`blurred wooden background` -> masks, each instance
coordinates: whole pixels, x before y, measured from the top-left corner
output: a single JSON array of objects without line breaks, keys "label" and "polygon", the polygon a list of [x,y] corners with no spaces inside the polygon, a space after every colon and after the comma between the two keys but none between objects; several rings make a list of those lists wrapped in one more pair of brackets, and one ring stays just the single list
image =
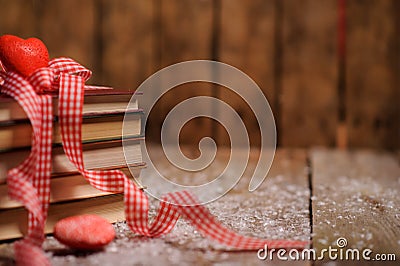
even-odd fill
[{"label": "blurred wooden background", "polygon": [[[51,57],[66,56],[73,58],[94,71],[91,83],[110,85],[120,89],[135,89],[150,75],[163,67],[186,60],[199,59],[219,60],[239,68],[256,81],[269,101],[275,116],[278,133],[278,145],[286,147],[306,147],[320,145],[330,147],[354,148],[363,147],[394,150],[400,148],[400,14],[400,0],[255,0],[8,0],[0,0],[0,34],[14,34],[25,38],[35,36],[41,38],[48,47]],[[257,145],[259,141],[258,126],[250,109],[240,98],[225,89],[207,84],[198,84],[194,86],[186,85],[166,95],[158,106],[149,126],[149,139],[157,140],[157,132],[164,116],[172,106],[181,100],[194,95],[209,95],[226,101],[245,119],[252,144]],[[218,143],[226,144],[226,134],[221,127],[205,119],[198,119],[183,129],[182,141],[189,142],[195,140],[197,136],[216,136]],[[345,35],[339,35],[340,15],[345,19]],[[340,13],[340,5],[345,6],[345,13]]]}]

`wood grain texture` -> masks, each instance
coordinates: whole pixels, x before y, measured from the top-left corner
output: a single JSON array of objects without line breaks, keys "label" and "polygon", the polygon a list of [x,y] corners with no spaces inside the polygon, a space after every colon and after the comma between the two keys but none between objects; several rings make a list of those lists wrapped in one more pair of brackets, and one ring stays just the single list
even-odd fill
[{"label": "wood grain texture", "polygon": [[[255,0],[250,1],[226,0],[152,0],[148,1],[76,0],[0,0],[0,34],[14,34],[25,38],[33,36],[41,38],[49,48],[51,57],[66,56],[73,58],[93,71],[93,78],[88,82],[107,85],[122,89],[133,90],[155,71],[169,65],[186,60],[199,59],[216,59],[237,67],[246,73],[258,83],[269,101],[275,115],[278,132],[278,143],[285,147],[308,147],[317,145],[347,147],[366,147],[395,150],[400,148],[400,89],[400,32],[399,0],[372,1],[355,0],[346,2],[347,26],[347,48],[344,68],[345,88],[338,90],[339,77],[338,70],[337,31],[338,18],[337,1]],[[215,96],[232,105],[246,122],[252,145],[258,145],[260,141],[258,125],[249,107],[236,95],[222,88],[205,84],[189,84],[164,97],[161,103],[155,109],[149,123],[149,140],[156,140],[164,117],[173,106],[190,96],[203,95]],[[187,126],[181,140],[187,143],[197,142],[201,136],[217,135],[217,142],[226,145],[229,141],[223,129],[207,119],[198,119]],[[148,93],[159,94],[158,88]],[[214,110],[219,111],[213,106],[206,106]]]},{"label": "wood grain texture", "polygon": [[1,8],[0,15],[0,35],[6,34],[10,34],[19,36],[23,38],[33,37],[37,35],[37,30],[36,11],[37,5],[36,1],[22,0],[8,1],[10,0],[1,0],[0,3]]},{"label": "wood grain texture", "polygon": [[[251,153],[249,167],[237,187],[222,198],[208,205],[211,212],[226,226],[244,235],[267,238],[286,238],[308,240],[310,236],[309,205],[309,191],[306,171],[306,158],[304,150],[295,151],[278,151],[274,163],[266,181],[258,190],[252,193],[247,191],[248,183],[258,157],[256,152]],[[115,223],[117,238],[101,251],[84,256],[66,248],[59,243],[52,237],[47,237],[44,245],[53,265],[61,265],[71,263],[82,265],[95,265],[100,261],[105,265],[112,264],[116,261],[122,265],[152,265],[161,261],[163,265],[288,265],[286,261],[280,261],[276,258],[272,261],[258,259],[256,251],[245,252],[233,251],[203,237],[186,220],[181,219],[169,234],[160,238],[145,238],[132,234],[124,222]],[[212,169],[206,173],[219,172],[229,154],[229,150],[222,150],[216,161],[217,169]],[[188,176],[181,175],[163,162],[156,165],[175,176],[175,181],[184,181]],[[0,249],[0,260],[8,261],[12,260],[11,245],[2,245]],[[151,199],[150,216],[155,216],[158,201]],[[289,265],[312,265],[307,261],[293,261]],[[192,176],[203,179],[205,174],[197,173]],[[158,159],[160,154],[157,150],[156,154]]]},{"label": "wood grain texture", "polygon": [[[220,61],[231,65],[242,71],[255,81],[262,91],[268,100],[274,112],[275,110],[273,105],[275,96],[274,77],[274,47],[275,13],[275,8],[274,1],[270,0],[243,1],[237,0],[233,1],[227,0],[221,2],[221,16],[220,20],[218,56]],[[252,145],[259,146],[261,141],[259,125],[250,107],[237,95],[226,88],[222,87],[218,87],[218,95],[221,100],[227,103],[236,110],[244,122]],[[229,144],[229,139],[224,132],[224,127],[218,127],[217,133],[221,143],[226,145]],[[223,116],[228,119],[229,115],[225,113]]]},{"label": "wood grain texture", "polygon": [[347,91],[346,105],[348,114],[347,122],[349,138],[349,147],[361,147],[382,148],[394,150],[400,148],[400,92],[399,88],[400,82],[400,31],[399,12],[400,6],[397,0],[386,0],[382,1],[348,1],[348,9],[347,13],[348,27],[346,87]]},{"label": "wood grain texture", "polygon": [[103,82],[116,88],[130,90],[134,90],[147,78],[156,70],[155,51],[156,32],[155,29],[155,5],[154,1],[146,1],[136,0],[132,1],[116,0],[103,0],[101,9],[102,15],[102,52],[103,56],[102,63]]},{"label": "wood grain texture", "polygon": [[[306,154],[304,150],[279,150],[276,154],[275,159],[267,178],[258,190],[254,192],[248,192],[249,182],[257,163],[258,153],[255,148],[250,154],[248,166],[236,187],[221,198],[207,205],[212,213],[226,226],[244,235],[266,238],[280,238],[310,240],[309,190],[307,173]],[[173,250],[183,263],[194,263],[202,265],[216,264],[261,265],[287,265],[286,261],[279,261],[275,256],[273,261],[258,259],[255,252],[227,252],[214,242],[203,238],[190,230],[191,226],[186,223],[178,223],[176,228],[166,238],[167,243],[172,246]],[[214,179],[226,165],[230,154],[230,149],[219,149],[215,160],[211,166],[203,171],[196,173],[187,173],[183,174],[167,162],[159,150],[153,149],[155,159],[160,170],[174,182],[187,185],[203,184]],[[183,147],[183,151],[191,158],[198,153],[190,147]],[[310,261],[297,261],[289,263],[295,265],[311,265]],[[195,254],[205,251],[209,256],[204,257]],[[164,259],[167,265],[173,263],[168,259]],[[233,172],[237,169],[231,169],[227,173]],[[216,191],[208,191],[213,194]]]},{"label": "wood grain texture", "polygon": [[34,1],[37,6],[37,11],[36,18],[38,25],[38,35],[47,46],[51,58],[58,57],[70,57],[94,72],[94,76],[90,81],[96,83],[97,64],[95,64],[96,50],[96,27],[95,23],[96,1],[92,0],[85,1],[73,0],[69,1],[57,0],[45,0],[41,1]]},{"label": "wood grain texture", "polygon": [[330,245],[337,249],[336,241],[340,236],[347,239],[347,245],[343,250],[356,248],[362,250],[368,248],[373,250],[373,254],[382,253],[394,253],[399,257],[399,248],[400,230],[399,221],[400,201],[398,195],[400,191],[400,184],[398,179],[400,175],[400,166],[394,154],[375,152],[366,150],[351,152],[320,149],[311,151],[312,180],[313,188],[312,206],[313,214],[313,246],[319,252]]},{"label": "wood grain texture", "polygon": [[210,59],[212,30],[213,23],[212,19],[213,15],[213,4],[211,0],[198,1],[188,0],[190,1],[180,0],[161,0],[160,4],[161,34],[160,45],[161,43],[161,67],[165,67],[169,65],[181,62],[185,60]]},{"label": "wood grain texture", "polygon": [[297,146],[304,147],[316,145],[334,146],[337,123],[337,80],[336,21],[337,17],[336,0],[320,1],[306,0],[308,1],[284,0],[282,10],[283,35],[282,48],[282,93],[280,97],[281,109],[281,132],[277,132],[282,146]]},{"label": "wood grain texture", "polygon": [[[159,51],[159,63],[160,69],[167,66],[189,60],[208,59],[212,58],[211,50],[212,40],[213,18],[213,1],[209,0],[201,1],[191,1],[178,0],[166,1],[164,0],[159,2],[159,24],[160,28]],[[166,115],[170,112],[173,107],[186,99],[196,96],[210,96],[212,93],[212,85],[208,83],[189,83],[177,87],[166,94],[161,98],[159,109],[155,110],[156,116],[152,117],[158,127],[151,129],[159,132],[162,123]],[[188,123],[184,130],[180,135],[180,141],[184,143],[197,145],[200,138],[211,135],[211,120],[199,118]],[[203,106],[199,104],[192,107],[195,108],[212,108],[209,105]],[[161,80],[161,86],[164,86],[168,78]],[[173,121],[181,121],[179,114]],[[169,128],[165,131],[169,132]]]}]

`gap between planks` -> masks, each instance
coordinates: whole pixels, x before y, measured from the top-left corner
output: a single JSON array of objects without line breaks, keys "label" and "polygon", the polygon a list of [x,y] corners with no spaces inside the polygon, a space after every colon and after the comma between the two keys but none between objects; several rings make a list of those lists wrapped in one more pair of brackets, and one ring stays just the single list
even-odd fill
[{"label": "gap between planks", "polygon": [[[373,254],[380,253],[394,253],[399,259],[400,235],[400,200],[398,196],[400,189],[400,170],[398,158],[394,154],[369,150],[345,151],[339,150],[313,149],[310,153],[310,159],[312,166],[312,193],[313,245],[318,254],[321,250],[330,246],[337,248],[336,241],[340,236],[347,239],[347,246],[343,250],[349,248],[362,250],[368,248],[372,250]],[[335,261],[340,265],[351,264],[355,261]],[[317,261],[317,265],[323,262]],[[368,264],[374,265],[374,261]]]}]

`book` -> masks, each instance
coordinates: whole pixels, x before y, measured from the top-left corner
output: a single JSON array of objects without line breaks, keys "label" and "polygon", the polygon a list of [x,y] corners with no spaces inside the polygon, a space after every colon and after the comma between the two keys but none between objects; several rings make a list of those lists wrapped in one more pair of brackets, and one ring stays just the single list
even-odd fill
[{"label": "book", "polygon": [[[59,220],[73,215],[90,214],[95,214],[107,219],[110,223],[125,220],[124,209],[123,194],[113,194],[108,195],[66,202],[50,204],[45,229],[45,233],[52,233],[55,224]],[[26,209],[22,208],[16,208],[4,210],[0,210],[0,240],[8,240],[22,237],[27,232],[28,218]]]},{"label": "book", "polygon": [[[129,104],[133,92],[120,92],[113,90],[85,91],[83,110],[82,139],[83,147],[83,158],[85,169],[105,170],[110,169],[120,169],[129,175],[138,176],[145,164],[142,160],[141,151],[141,141],[145,139],[141,134],[141,117],[143,113],[139,108],[136,100]],[[53,94],[53,105],[54,111],[52,163],[50,186],[50,204],[44,233],[51,233],[56,222],[65,217],[82,214],[97,214],[112,222],[125,219],[124,210],[123,195],[119,193],[104,192],[92,187],[86,179],[80,175],[75,167],[64,153],[61,143],[57,109],[58,102],[57,95]],[[18,165],[29,155],[30,151],[32,129],[30,123],[21,107],[11,98],[0,94],[0,218],[0,240],[8,240],[22,237],[26,233],[28,222],[27,210],[19,203],[8,198],[7,193],[6,175],[8,170]],[[129,135],[122,136],[124,117],[127,111],[130,125],[129,130]],[[125,160],[125,153],[129,153],[129,160]]]},{"label": "book", "polygon": [[[82,175],[78,174],[72,174],[74,175],[56,177],[51,179],[50,190],[50,203],[56,203],[66,201],[81,199],[90,198],[113,194],[114,193],[101,191],[93,187]],[[23,207],[22,204],[9,198],[7,193],[8,185],[6,184],[0,184],[0,213],[5,209],[9,209],[14,208]],[[128,168],[126,167],[119,169],[123,172],[130,178],[139,176],[141,169],[146,166],[143,164]]]},{"label": "book", "polygon": [[[83,154],[84,164],[86,169],[108,169],[119,168],[129,166],[143,165],[141,151],[140,142],[144,139],[139,136],[138,137],[125,140],[125,152],[129,152],[130,161],[126,162],[124,154],[124,148],[122,144],[123,140],[115,140],[90,143],[83,145]],[[29,156],[30,150],[23,149],[4,153],[0,153],[0,184],[5,183],[8,170],[19,165],[23,160]],[[58,146],[52,150],[52,175],[64,175],[78,172],[76,168],[69,160],[65,154],[62,147]]]},{"label": "book", "polygon": [[[86,90],[85,92],[83,108],[83,115],[94,115],[98,113],[111,112],[124,112],[129,105],[130,109],[138,109],[138,104],[136,99],[132,99],[132,102],[129,104],[134,92],[109,89],[101,89],[99,90]],[[27,118],[26,114],[20,105],[15,100],[8,96],[0,93],[0,121],[19,120],[26,120]],[[53,112],[54,116],[58,116],[58,95],[53,92]]]},{"label": "book", "polygon": [[[86,114],[83,116],[82,131],[82,142],[85,143],[104,140],[121,138],[122,134],[123,126],[124,121],[129,123],[129,135],[124,137],[129,137],[141,134],[141,115],[144,113],[138,109],[130,109],[122,112],[111,111]],[[0,151],[6,151],[15,148],[28,147],[31,145],[32,127],[28,120],[9,120],[7,121],[0,121]],[[57,144],[61,143],[61,130],[57,118],[53,126],[53,143]]]}]

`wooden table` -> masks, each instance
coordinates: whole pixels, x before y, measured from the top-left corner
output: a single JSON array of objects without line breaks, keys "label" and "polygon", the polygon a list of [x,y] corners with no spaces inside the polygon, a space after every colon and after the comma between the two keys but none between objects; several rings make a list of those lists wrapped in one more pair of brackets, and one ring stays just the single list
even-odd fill
[{"label": "wooden table", "polygon": [[[258,157],[256,151],[251,153],[249,164],[243,177],[235,188],[222,198],[209,204],[209,209],[222,223],[240,233],[246,235],[267,238],[284,238],[306,240],[311,240],[310,248],[314,248],[318,256],[323,248],[337,248],[337,238],[345,238],[348,244],[342,248],[345,255],[347,248],[362,250],[370,249],[374,252],[368,255],[372,258],[377,254],[395,254],[398,263],[400,259],[400,176],[399,156],[395,154],[367,150],[347,151],[320,149],[304,150],[282,149],[277,151],[272,167],[267,178],[259,189],[252,193],[246,190]],[[329,261],[329,255],[325,254],[325,260],[307,261],[280,261],[275,256],[273,260],[258,260],[256,252],[243,252],[227,251],[215,242],[205,239],[192,227],[182,218],[171,233],[163,237],[150,239],[137,236],[131,233],[124,222],[116,223],[117,239],[101,252],[89,253],[77,253],[64,248],[49,235],[44,246],[54,265],[152,265],[156,264],[169,265],[187,265],[191,264],[206,265],[277,265],[289,263],[295,265],[318,265],[326,263],[330,265],[379,265],[383,262],[349,261],[341,260]],[[203,177],[219,171],[217,165],[223,165],[227,158],[227,150],[219,153],[215,162],[217,167],[202,173]],[[0,251],[0,264],[10,264],[10,245],[3,245]],[[160,160],[161,167],[177,180],[183,177],[175,174],[170,166],[165,166],[165,160]],[[157,202],[151,199],[150,215],[155,216]],[[396,262],[388,262],[395,266]]]}]

